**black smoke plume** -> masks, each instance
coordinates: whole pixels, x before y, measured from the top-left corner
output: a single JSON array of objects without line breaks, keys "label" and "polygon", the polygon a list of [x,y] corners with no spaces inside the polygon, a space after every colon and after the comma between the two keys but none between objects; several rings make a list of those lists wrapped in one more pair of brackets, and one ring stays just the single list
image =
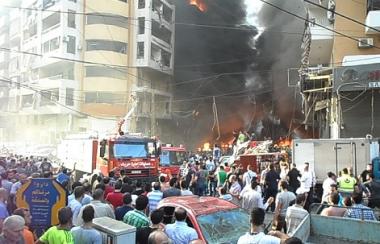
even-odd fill
[{"label": "black smoke plume", "polygon": [[[208,7],[207,12],[201,12],[196,7],[189,5],[187,0],[176,1],[176,33],[175,56],[175,99],[173,107],[177,129],[172,138],[177,143],[183,143],[191,148],[198,146],[205,142],[228,142],[231,138],[233,129],[239,129],[258,132],[263,136],[270,136],[281,133],[276,128],[274,121],[280,121],[276,112],[282,109],[293,110],[289,108],[278,107],[273,101],[287,101],[279,98],[290,96],[291,92],[287,92],[287,72],[272,73],[267,70],[284,69],[299,66],[301,35],[291,37],[278,33],[265,31],[259,35],[257,27],[247,24],[247,17],[246,6],[243,0],[211,0],[205,1]],[[295,22],[284,14],[264,6],[259,16],[261,24],[280,31],[286,28],[297,26],[296,32],[302,33],[302,21]],[[219,118],[221,138],[217,141],[218,133],[214,126],[214,119],[212,107],[212,95],[215,95]],[[284,6],[285,1],[272,1]],[[193,82],[183,82],[189,80],[197,80]]]}]

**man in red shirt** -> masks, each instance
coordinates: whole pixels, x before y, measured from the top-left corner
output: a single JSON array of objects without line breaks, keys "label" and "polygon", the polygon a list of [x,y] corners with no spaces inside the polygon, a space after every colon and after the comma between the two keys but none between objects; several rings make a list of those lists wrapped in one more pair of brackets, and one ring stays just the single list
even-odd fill
[{"label": "man in red shirt", "polygon": [[108,198],[107,197],[108,194],[113,192],[114,190],[114,189],[110,184],[110,179],[109,177],[105,177],[103,180],[104,186],[105,184],[104,198]]},{"label": "man in red shirt", "polygon": [[108,194],[105,200],[112,204],[115,210],[118,207],[123,205],[123,193],[121,193],[122,183],[121,181],[117,181],[115,185],[115,187],[114,191]]}]

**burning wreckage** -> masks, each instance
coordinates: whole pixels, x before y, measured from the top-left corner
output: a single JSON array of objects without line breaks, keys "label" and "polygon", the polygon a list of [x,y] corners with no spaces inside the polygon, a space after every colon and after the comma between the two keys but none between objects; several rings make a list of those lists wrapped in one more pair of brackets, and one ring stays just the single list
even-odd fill
[{"label": "burning wreckage", "polygon": [[258,172],[262,170],[265,166],[264,162],[272,162],[280,160],[287,160],[290,154],[291,150],[291,142],[289,139],[285,139],[281,139],[275,143],[271,140],[259,141],[248,141],[241,143],[237,143],[234,147],[233,153],[229,160],[229,164],[241,165],[246,170],[248,164],[253,166],[254,171]]}]

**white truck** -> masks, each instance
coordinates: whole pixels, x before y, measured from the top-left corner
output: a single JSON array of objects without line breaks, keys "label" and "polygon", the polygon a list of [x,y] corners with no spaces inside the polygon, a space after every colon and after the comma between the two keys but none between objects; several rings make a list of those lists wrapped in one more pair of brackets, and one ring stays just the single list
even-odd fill
[{"label": "white truck", "polygon": [[379,139],[353,138],[343,138],[339,139],[297,139],[293,140],[292,160],[297,166],[301,170],[305,162],[309,162],[311,168],[315,173],[317,179],[317,183],[322,183],[327,176],[327,172],[331,171],[337,175],[344,168],[352,167],[354,176],[359,176],[366,167],[366,165],[371,163],[374,158],[379,157]]}]

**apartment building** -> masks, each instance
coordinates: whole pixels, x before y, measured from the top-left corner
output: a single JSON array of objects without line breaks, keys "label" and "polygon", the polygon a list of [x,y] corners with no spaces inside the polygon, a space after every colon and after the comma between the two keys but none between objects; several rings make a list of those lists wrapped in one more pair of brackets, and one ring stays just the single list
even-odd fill
[{"label": "apartment building", "polygon": [[[311,41],[308,72],[301,78],[300,89],[303,95],[305,119],[304,123],[305,127],[317,131],[316,136],[324,138],[364,137],[369,134],[373,136],[380,136],[380,132],[378,108],[380,104],[380,95],[377,89],[380,85],[380,0],[313,0],[312,4],[305,1],[305,5],[310,15],[309,23],[311,35]],[[357,23],[347,18],[355,19]],[[327,30],[326,28],[333,30],[334,32]]]},{"label": "apartment building", "polygon": [[[16,130],[3,135],[4,140],[19,140],[55,143],[68,134],[79,132],[93,132],[101,134],[114,130],[119,119],[123,117],[137,104],[137,108],[128,121],[128,130],[149,135],[161,135],[171,119],[171,104],[172,100],[171,85],[174,63],[174,4],[167,0],[53,0],[22,0],[19,8],[12,9],[15,13],[15,20],[10,16],[8,21],[20,22],[18,37],[15,42],[17,49],[26,53],[9,52],[9,64],[4,75],[15,81],[10,88],[6,113],[12,122],[11,128]],[[8,29],[8,43],[12,44],[11,25],[7,25],[5,20],[0,26]],[[12,63],[15,58],[17,65]],[[35,53],[40,55],[29,55]]]}]

